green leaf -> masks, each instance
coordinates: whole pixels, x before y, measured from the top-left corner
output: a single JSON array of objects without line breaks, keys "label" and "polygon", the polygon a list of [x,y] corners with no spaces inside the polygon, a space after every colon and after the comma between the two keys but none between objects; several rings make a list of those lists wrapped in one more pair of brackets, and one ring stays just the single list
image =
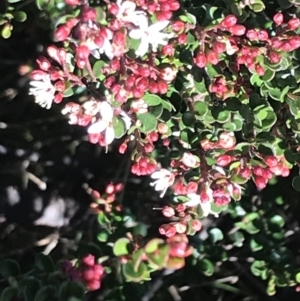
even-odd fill
[{"label": "green leaf", "polygon": [[0,263],[0,273],[4,278],[15,277],[19,275],[20,273],[20,267],[17,261],[10,259],[6,259]]},{"label": "green leaf", "polygon": [[105,77],[102,73],[102,69],[105,65],[105,62],[101,60],[97,60],[93,66],[93,72],[95,76],[95,77],[101,81],[105,79]]},{"label": "green leaf", "polygon": [[196,116],[200,117],[200,119],[203,119],[208,112],[208,107],[206,103],[204,102],[198,101],[194,104],[194,108]]},{"label": "green leaf", "polygon": [[153,115],[150,113],[144,113],[142,114],[137,114],[137,118],[141,121],[142,125],[141,130],[143,133],[148,133],[155,130],[157,125],[157,118]]},{"label": "green leaf", "polygon": [[239,99],[235,97],[231,97],[231,98],[226,99],[225,105],[226,103],[226,109],[228,109],[230,111],[238,111],[240,109],[241,105],[241,103]]},{"label": "green leaf", "polygon": [[224,108],[218,107],[214,107],[212,111],[212,115],[217,122],[223,123],[228,122],[231,116],[231,112],[223,109]]},{"label": "green leaf", "polygon": [[150,113],[157,118],[160,118],[163,112],[163,108],[164,109],[162,104],[160,104],[156,106],[150,106],[149,109],[149,113]]},{"label": "green leaf", "polygon": [[213,243],[215,243],[219,241],[223,240],[224,237],[222,231],[218,228],[213,228],[208,231],[208,232],[211,239]]},{"label": "green leaf", "polygon": [[56,288],[55,287],[51,285],[47,285],[47,286],[42,287],[37,293],[35,296],[34,301],[50,301],[54,299],[55,298],[53,298],[56,292]]},{"label": "green leaf", "polygon": [[255,12],[260,12],[264,10],[265,8],[265,6],[263,2],[259,0],[255,0],[255,2],[254,3],[249,5],[250,8]]},{"label": "green leaf", "polygon": [[84,285],[78,282],[72,281],[66,280],[68,281],[64,281],[60,287],[59,292],[59,301],[65,301],[72,297],[78,298],[79,300],[83,300],[83,298],[85,290]]},{"label": "green leaf", "polygon": [[147,106],[156,106],[162,103],[162,99],[158,96],[153,94],[148,94],[143,96],[143,100],[149,105]]},{"label": "green leaf", "polygon": [[164,240],[163,239],[155,238],[153,239],[152,239],[146,244],[144,248],[146,253],[152,253],[156,251],[159,247],[160,245],[164,244]]},{"label": "green leaf", "polygon": [[183,120],[184,125],[189,126],[193,125],[195,121],[195,117],[194,113],[193,113],[189,111],[188,111],[184,113],[182,117],[182,122]]},{"label": "green leaf", "polygon": [[14,18],[16,21],[20,22],[24,22],[27,18],[27,14],[23,11],[16,11],[18,12],[13,12]]},{"label": "green leaf", "polygon": [[256,276],[260,276],[263,271],[267,269],[266,264],[264,261],[261,261],[257,260],[253,262],[250,268],[251,272]]},{"label": "green leaf", "polygon": [[207,259],[204,259],[199,262],[199,267],[201,271],[204,275],[209,276],[213,275],[214,271],[214,267],[211,261]]},{"label": "green leaf", "polygon": [[260,243],[255,240],[255,238],[252,238],[250,241],[250,245],[252,252],[256,252],[262,250],[263,248],[263,247]]},{"label": "green leaf", "polygon": [[16,297],[18,293],[18,289],[14,287],[6,287],[2,292],[1,294],[0,301],[11,301],[15,300],[15,296]]},{"label": "green leaf", "polygon": [[139,269],[135,271],[133,262],[128,262],[122,266],[122,270],[125,277],[127,281],[139,282],[143,280],[144,278],[148,276],[146,264],[142,262],[141,263],[138,268]]},{"label": "green leaf", "polygon": [[129,248],[131,244],[130,240],[127,238],[119,238],[115,243],[113,247],[113,252],[115,256],[120,256],[129,254],[130,250]]},{"label": "green leaf", "polygon": [[150,264],[150,265],[155,267],[156,268],[161,268],[165,265],[167,260],[168,260],[169,254],[169,248],[171,248],[167,245],[165,244],[161,246],[160,245],[159,250],[158,250],[151,253],[147,253],[147,257]]},{"label": "green leaf", "polygon": [[41,253],[37,254],[36,253],[35,262],[35,263],[38,269],[45,272],[49,272],[50,273],[54,271],[55,269],[54,263],[51,257],[43,254]]},{"label": "green leaf", "polygon": [[275,75],[275,71],[271,70],[272,69],[268,69],[264,72],[266,73],[261,77],[264,82],[268,82],[272,80],[273,79]]},{"label": "green leaf", "polygon": [[5,25],[2,29],[1,34],[4,39],[8,39],[11,36],[12,32],[12,27],[9,23],[8,25]]},{"label": "green leaf", "polygon": [[107,241],[109,236],[109,232],[105,229],[101,229],[98,233],[97,238],[97,240],[101,242],[105,242]]},{"label": "green leaf", "polygon": [[36,4],[39,10],[43,10],[44,9],[48,2],[48,0],[36,0]]},{"label": "green leaf", "polygon": [[300,191],[300,176],[296,176],[298,177],[294,177],[294,179],[292,181],[292,185],[295,190]]},{"label": "green leaf", "polygon": [[273,216],[270,220],[270,222],[276,225],[281,228],[282,227],[284,226],[285,222],[283,218],[281,217],[283,216],[277,215]]},{"label": "green leaf", "polygon": [[115,135],[116,138],[118,139],[124,136],[124,135],[126,131],[126,125],[123,119],[119,116],[113,118],[113,127]]},{"label": "green leaf", "polygon": [[22,279],[18,284],[19,290],[23,292],[25,296],[27,301],[32,300],[34,300],[35,296],[41,287],[41,282],[36,278],[32,276],[30,276]]},{"label": "green leaf", "polygon": [[297,283],[300,283],[300,272],[299,272],[295,275],[295,279]]},{"label": "green leaf", "polygon": [[101,211],[98,215],[98,220],[99,224],[104,225],[109,224],[110,222],[110,221],[106,215],[104,211]]},{"label": "green leaf", "polygon": [[243,245],[243,241],[244,243],[245,238],[243,233],[239,231],[238,231],[234,232],[235,233],[229,235],[230,239],[232,240],[234,245],[238,247],[242,247]]},{"label": "green leaf", "polygon": [[295,162],[295,156],[293,151],[289,149],[286,149],[284,152],[284,156],[287,161],[292,164],[296,163]]}]

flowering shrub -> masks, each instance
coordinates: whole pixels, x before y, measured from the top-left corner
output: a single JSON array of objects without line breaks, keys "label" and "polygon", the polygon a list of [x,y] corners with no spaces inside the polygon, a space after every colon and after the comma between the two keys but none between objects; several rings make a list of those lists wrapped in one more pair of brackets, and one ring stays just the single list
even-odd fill
[{"label": "flowering shrub", "polygon": [[[91,210],[95,213],[102,228],[98,235],[99,242],[112,247],[116,261],[121,263],[123,275],[127,281],[139,282],[151,279],[150,273],[162,269],[179,269],[185,266],[185,258],[195,252],[186,235],[194,235],[202,229],[201,219],[211,215],[217,217],[231,206],[232,202],[240,201],[248,183],[254,183],[259,192],[278,176],[288,177],[293,166],[299,164],[299,74],[300,22],[297,1],[281,1],[278,7],[270,8],[262,0],[244,1],[206,1],[192,5],[187,1],[168,0],[152,1],[104,1],[100,3],[84,0],[60,0],[54,1],[38,0],[39,10],[51,13],[54,20],[53,32],[55,43],[46,47],[47,54],[37,59],[38,68],[32,72],[29,94],[34,96],[36,103],[48,110],[56,104],[68,118],[70,126],[78,125],[85,128],[90,143],[100,145],[108,151],[116,148],[120,154],[131,156],[131,173],[139,177],[148,175],[152,179],[150,185],[161,197],[170,200],[160,209],[164,220],[157,231],[163,238],[143,239],[132,233],[118,233],[117,229],[125,224],[126,209],[116,202],[126,183],[108,184],[103,194],[88,187],[87,190],[94,199]],[[102,266],[91,256],[84,258],[79,268],[81,280],[89,290],[98,290],[105,274]],[[293,187],[300,192],[300,176],[293,178]],[[98,259],[105,266],[105,257]]]}]

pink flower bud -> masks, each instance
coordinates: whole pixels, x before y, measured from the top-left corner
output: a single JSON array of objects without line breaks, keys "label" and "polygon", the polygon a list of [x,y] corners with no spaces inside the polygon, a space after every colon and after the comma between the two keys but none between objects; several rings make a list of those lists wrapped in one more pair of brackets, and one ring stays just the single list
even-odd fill
[{"label": "pink flower bud", "polygon": [[235,25],[229,28],[229,32],[236,36],[241,36],[245,34],[246,30],[245,26],[241,25]]},{"label": "pink flower bud", "polygon": [[211,64],[214,65],[218,64],[219,60],[218,53],[215,52],[211,50],[208,50],[206,53],[206,61]]},{"label": "pink flower bud", "polygon": [[198,183],[194,182],[189,182],[186,187],[186,188],[188,194],[195,193],[197,192],[198,187]]},{"label": "pink flower bud", "polygon": [[224,167],[228,165],[230,163],[231,163],[234,158],[232,156],[225,154],[218,156],[217,160],[216,161],[217,165]]},{"label": "pink flower bud", "polygon": [[186,166],[191,168],[195,167],[197,163],[196,156],[191,153],[184,153],[184,154],[181,159],[181,162]]},{"label": "pink flower bud", "polygon": [[202,224],[198,219],[197,221],[196,219],[192,221],[191,226],[192,229],[197,232],[201,230],[202,226]]},{"label": "pink flower bud", "polygon": [[276,26],[280,26],[283,22],[284,21],[284,17],[282,13],[278,13],[273,16],[273,20],[276,25]]},{"label": "pink flower bud", "polygon": [[299,18],[292,18],[287,24],[287,25],[290,30],[294,30],[299,28],[300,26],[300,22]]},{"label": "pink flower bud", "polygon": [[95,256],[94,256],[90,254],[89,254],[83,258],[82,261],[85,265],[90,266],[94,266],[95,262]]},{"label": "pink flower bud", "polygon": [[162,211],[162,213],[164,216],[169,218],[175,215],[175,210],[173,208],[169,206],[165,206]]},{"label": "pink flower bud", "polygon": [[234,26],[237,22],[237,19],[235,15],[229,15],[227,16],[222,20],[221,25],[224,27],[228,27],[226,28]]},{"label": "pink flower bud", "polygon": [[55,30],[54,35],[55,39],[58,41],[63,41],[67,40],[67,37],[68,39],[70,33],[70,29],[64,24],[65,25],[61,25]]},{"label": "pink flower bud", "polygon": [[206,55],[203,53],[199,52],[196,56],[194,60],[195,64],[200,68],[204,68],[205,67],[207,62]]}]

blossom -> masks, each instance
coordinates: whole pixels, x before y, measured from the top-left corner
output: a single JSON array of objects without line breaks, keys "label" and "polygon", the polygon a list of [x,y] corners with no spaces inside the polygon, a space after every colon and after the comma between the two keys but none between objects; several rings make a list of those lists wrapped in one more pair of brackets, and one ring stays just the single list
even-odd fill
[{"label": "blossom", "polygon": [[160,195],[161,199],[163,197],[166,192],[166,191],[173,183],[175,178],[174,177],[174,176],[169,170],[165,169],[161,169],[158,171],[154,172],[151,176],[151,178],[155,180],[155,181],[149,184],[152,186],[154,186],[155,191],[162,191],[162,193]]},{"label": "blossom", "polygon": [[117,3],[117,4],[119,7],[119,11],[117,15],[116,14],[116,18],[123,22],[129,22],[135,24],[133,25],[138,25],[138,20],[140,17],[145,15],[145,12],[141,11],[136,11],[136,5],[134,2],[130,1],[124,1],[122,4],[122,0],[118,0]]},{"label": "blossom", "polygon": [[101,119],[91,125],[88,129],[88,134],[90,134],[90,140],[97,142],[98,142],[100,134],[104,131],[104,138],[106,145],[109,145],[113,141],[115,137],[114,130],[112,124],[113,114],[114,112],[112,106],[107,102],[101,102],[99,106],[99,110],[101,117]]},{"label": "blossom", "polygon": [[129,36],[134,39],[140,39],[141,41],[139,48],[135,51],[136,55],[141,57],[147,53],[150,43],[153,51],[156,52],[158,45],[167,45],[168,41],[174,34],[170,34],[159,32],[168,26],[169,21],[163,21],[157,22],[149,26],[148,25],[148,19],[144,16],[140,15],[138,19],[138,23],[139,29],[134,29],[130,31]]},{"label": "blossom", "polygon": [[32,80],[29,85],[33,86],[29,89],[29,95],[33,95],[35,98],[35,102],[39,104],[41,106],[47,109],[50,109],[54,99],[55,89],[51,82],[50,77],[49,75],[45,73],[46,74],[42,75],[39,79],[41,80]]},{"label": "blossom", "polygon": [[[104,141],[106,145],[111,144],[115,137],[115,134],[113,126],[114,108],[106,101],[102,102],[99,102],[97,106],[100,114],[101,118],[90,126],[88,129],[88,133],[90,137],[90,141],[96,143],[101,139],[101,134],[104,134]],[[123,111],[119,114],[124,122],[126,130],[130,129],[131,124],[131,120],[129,116]]]},{"label": "blossom", "polygon": [[[107,28],[101,28],[99,31],[99,39],[96,43],[93,39],[89,38],[85,43],[85,44],[89,49],[91,53],[96,59],[100,59],[100,55],[104,53],[110,60],[114,57],[113,53],[113,49],[112,45],[110,41],[113,37],[113,34],[111,30]],[[98,30],[97,26],[94,28],[95,24],[92,24],[90,28],[97,29]]]},{"label": "blossom", "polygon": [[215,215],[213,216],[218,217],[218,214],[212,211],[211,208],[211,202],[202,202],[202,201],[199,194],[193,193],[187,195],[190,199],[190,201],[184,203],[185,206],[190,207],[200,206],[201,211],[203,212],[203,216],[207,217],[210,214]]}]

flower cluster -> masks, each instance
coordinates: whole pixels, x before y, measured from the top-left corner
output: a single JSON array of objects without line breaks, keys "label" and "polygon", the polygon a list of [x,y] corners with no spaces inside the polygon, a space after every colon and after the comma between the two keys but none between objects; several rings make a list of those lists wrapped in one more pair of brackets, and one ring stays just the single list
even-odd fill
[{"label": "flower cluster", "polygon": [[[300,21],[295,15],[288,19],[281,13],[276,13],[271,24],[264,28],[247,28],[235,15],[230,14],[216,20],[207,20],[201,25],[192,14],[180,12],[180,3],[175,0],[163,0],[152,2],[142,0],[107,2],[97,9],[88,6],[87,1],[67,0],[66,5],[78,6],[79,14],[65,18],[57,27],[54,34],[57,41],[63,42],[67,49],[54,46],[47,47],[51,61],[43,57],[38,60],[39,70],[33,71],[30,92],[40,105],[50,109],[53,102],[58,103],[70,96],[76,97],[85,89],[87,95],[65,104],[62,113],[67,115],[70,123],[86,127],[90,142],[106,147],[120,138],[119,152],[123,154],[130,148],[132,161],[131,172],[138,176],[151,175],[151,185],[163,198],[169,188],[175,193],[173,203],[163,208],[163,215],[177,219],[160,227],[160,233],[170,237],[174,235],[199,231],[201,227],[200,218],[209,214],[218,215],[218,208],[225,207],[232,199],[241,200],[242,185],[251,179],[260,190],[275,176],[288,176],[292,164],[296,163],[298,140],[290,132],[298,133],[298,106],[292,100],[297,98],[297,81],[290,81],[295,72],[293,57],[284,55],[300,48],[300,39],[297,33]],[[288,135],[288,147],[293,153],[287,161],[281,147],[285,142]],[[113,195],[116,189],[114,185],[107,189],[108,195]]]}]

